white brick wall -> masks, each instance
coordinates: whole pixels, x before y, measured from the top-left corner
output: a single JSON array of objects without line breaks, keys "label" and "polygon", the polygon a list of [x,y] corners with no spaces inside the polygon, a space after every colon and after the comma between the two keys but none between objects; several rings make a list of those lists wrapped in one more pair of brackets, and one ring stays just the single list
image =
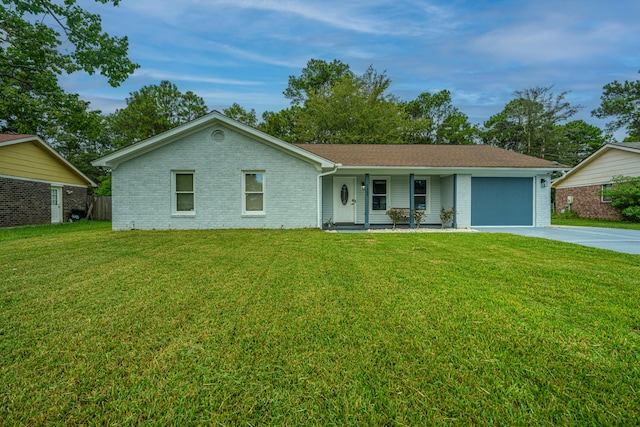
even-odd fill
[{"label": "white brick wall", "polygon": [[[113,229],[197,229],[224,228],[304,228],[317,226],[317,200],[316,189],[318,172],[313,165],[221,125],[217,125],[184,137],[119,165],[113,172]],[[195,170],[195,217],[172,216],[171,201],[171,180],[173,170]],[[242,217],[242,174],[244,170],[265,171],[265,215],[258,217]],[[217,141],[211,137],[214,130],[224,130],[225,140]]]},{"label": "white brick wall", "polygon": [[[549,227],[551,224],[551,175],[540,175],[535,178],[534,184],[535,188],[535,217],[534,226],[539,227]],[[545,179],[545,188],[541,187],[541,180]]]},{"label": "white brick wall", "polygon": [[456,183],[457,187],[456,192],[456,222],[457,228],[471,228],[471,175],[463,174],[458,174],[456,178]]}]

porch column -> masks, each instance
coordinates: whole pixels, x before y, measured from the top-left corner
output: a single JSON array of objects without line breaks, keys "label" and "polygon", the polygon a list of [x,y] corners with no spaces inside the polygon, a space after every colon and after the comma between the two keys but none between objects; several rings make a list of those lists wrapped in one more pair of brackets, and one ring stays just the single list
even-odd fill
[{"label": "porch column", "polygon": [[415,190],[414,183],[414,177],[415,179],[414,173],[410,174],[410,201],[409,205],[410,209],[409,214],[410,214],[409,223],[410,228],[414,228],[416,227],[415,218],[415,199],[414,194]]},{"label": "porch column", "polygon": [[457,206],[457,174],[453,174],[453,204],[454,214],[452,224],[452,228],[457,229],[457,217],[458,213]]},{"label": "porch column", "polygon": [[365,230],[370,228],[369,212],[369,186],[370,178],[369,174],[365,174],[365,195],[364,216],[364,226]]}]

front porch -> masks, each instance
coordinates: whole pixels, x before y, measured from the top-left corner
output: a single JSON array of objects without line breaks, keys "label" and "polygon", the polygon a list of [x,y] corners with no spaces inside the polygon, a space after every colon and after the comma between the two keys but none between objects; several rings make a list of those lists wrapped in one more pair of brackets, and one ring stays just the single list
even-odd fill
[{"label": "front porch", "polygon": [[[322,177],[322,228],[343,231],[352,231],[393,229],[393,222],[387,212],[392,209],[404,211],[405,217],[395,225],[399,229],[415,229],[420,228],[441,229],[440,213],[441,209],[458,211],[456,196],[460,182],[467,184],[466,180],[460,180],[456,174],[438,175],[385,170],[377,172],[355,174],[341,173]],[[470,224],[465,219],[466,212],[462,212],[462,224],[458,213],[449,226],[455,228],[459,227],[468,228]],[[424,213],[419,225],[413,214],[417,211]]]}]

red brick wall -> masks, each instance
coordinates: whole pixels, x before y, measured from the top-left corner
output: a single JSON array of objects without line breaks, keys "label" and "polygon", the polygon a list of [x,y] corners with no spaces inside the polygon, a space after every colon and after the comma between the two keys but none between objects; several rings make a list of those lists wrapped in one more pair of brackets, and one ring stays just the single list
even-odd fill
[{"label": "red brick wall", "polygon": [[68,221],[71,215],[71,209],[80,209],[86,212],[87,206],[87,188],[75,187],[69,186],[65,186],[62,191],[63,205],[63,220]]},{"label": "red brick wall", "polygon": [[591,186],[568,188],[556,189],[555,207],[557,212],[559,213],[567,209],[567,196],[573,196],[573,202],[571,206],[571,210],[577,212],[580,217],[587,218],[594,218],[616,220],[621,218],[616,210],[611,207],[611,203],[601,201],[601,197],[599,193],[602,190],[600,185]]},{"label": "red brick wall", "polygon": [[45,183],[19,180],[0,177],[0,227],[12,227],[25,225],[46,224],[51,223],[51,198],[50,185]]},{"label": "red brick wall", "polygon": [[[0,177],[0,227],[14,227],[28,225],[51,224],[51,184]],[[69,221],[72,209],[86,209],[87,195],[87,188],[66,186],[62,190],[63,212],[63,221]]]}]

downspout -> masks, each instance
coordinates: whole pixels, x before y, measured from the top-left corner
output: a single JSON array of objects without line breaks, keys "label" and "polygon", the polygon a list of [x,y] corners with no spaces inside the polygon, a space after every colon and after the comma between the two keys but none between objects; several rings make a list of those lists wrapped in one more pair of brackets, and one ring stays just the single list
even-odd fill
[{"label": "downspout", "polygon": [[563,175],[553,180],[550,179],[550,184],[552,184],[564,178],[567,174],[567,170],[565,169],[564,169],[560,171],[562,174]]},{"label": "downspout", "polygon": [[322,203],[322,178],[329,175],[337,173],[338,168],[342,166],[342,164],[334,164],[334,169],[320,174],[317,177],[317,225],[319,229],[322,229],[322,210],[323,206]]}]

